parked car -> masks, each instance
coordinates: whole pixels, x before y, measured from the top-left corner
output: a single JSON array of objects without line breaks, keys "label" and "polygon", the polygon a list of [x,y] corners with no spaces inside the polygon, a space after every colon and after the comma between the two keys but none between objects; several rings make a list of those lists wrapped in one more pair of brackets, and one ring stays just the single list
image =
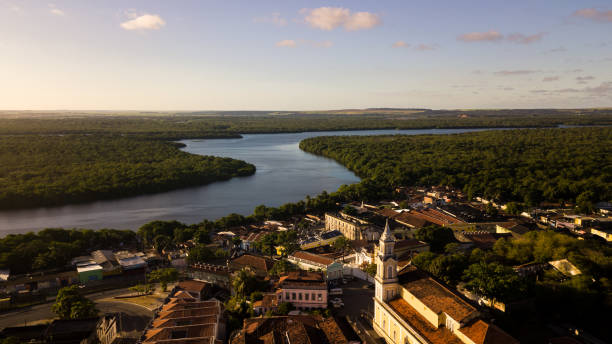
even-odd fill
[{"label": "parked car", "polygon": [[338,295],[342,295],[343,293],[342,288],[334,288],[329,291],[329,295],[333,295],[331,296]]}]

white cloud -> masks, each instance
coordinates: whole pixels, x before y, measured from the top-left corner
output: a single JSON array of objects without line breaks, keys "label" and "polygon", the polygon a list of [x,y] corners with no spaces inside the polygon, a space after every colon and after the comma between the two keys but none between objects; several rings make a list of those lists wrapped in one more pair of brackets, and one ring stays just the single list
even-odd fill
[{"label": "white cloud", "polygon": [[394,48],[407,47],[409,46],[409,44],[403,41],[395,41],[397,42],[393,43],[392,47]]},{"label": "white cloud", "polygon": [[531,35],[526,35],[518,33],[513,33],[515,34],[510,34],[507,38],[508,41],[513,42],[519,44],[530,44],[541,40],[545,33],[539,33]]},{"label": "white cloud", "polygon": [[317,48],[328,48],[333,46],[333,42],[329,41],[321,41],[301,40],[284,40],[277,42],[275,45],[278,47],[287,47],[291,48],[299,46],[307,46]]},{"label": "white cloud", "polygon": [[278,47],[288,47],[292,48],[297,46],[297,43],[293,40],[282,40],[276,43],[277,48]]},{"label": "white cloud", "polygon": [[286,26],[288,23],[286,19],[282,18],[280,13],[276,12],[275,12],[270,15],[270,16],[254,18],[253,21],[256,23],[264,23],[273,24],[277,26]]},{"label": "white cloud", "polygon": [[364,29],[369,29],[374,27],[380,24],[380,19],[378,15],[372,13],[366,12],[359,12],[352,14],[344,24],[345,29],[349,31],[354,31]]},{"label": "white cloud", "polygon": [[605,11],[592,8],[586,8],[575,11],[573,15],[575,16],[602,22],[612,22],[612,10]]},{"label": "white cloud", "polygon": [[60,9],[57,8],[55,4],[51,3],[49,5],[48,3],[49,10],[51,14],[58,16],[65,16],[65,12]]},{"label": "white cloud", "polygon": [[166,22],[157,14],[144,14],[139,16],[132,15],[133,19],[122,23],[120,25],[123,29],[128,30],[157,30],[165,26]]},{"label": "white cloud", "polygon": [[465,42],[498,42],[504,40],[515,43],[520,44],[530,44],[541,40],[546,33],[540,33],[528,35],[517,33],[510,34],[506,36],[500,32],[493,30],[486,32],[474,32],[463,34],[457,37],[458,40]]},{"label": "white cloud", "polygon": [[558,81],[560,78],[557,76],[553,76],[549,77],[545,77],[541,80],[544,82],[547,82]]},{"label": "white cloud", "polygon": [[497,41],[502,40],[504,36],[497,31],[491,30],[487,32],[474,32],[463,34],[457,37],[457,39],[465,42],[469,42],[492,41]]},{"label": "white cloud", "polygon": [[329,31],[341,27],[348,31],[353,31],[365,29],[370,29],[381,24],[381,20],[378,14],[367,12],[360,12],[352,13],[350,9],[335,7],[319,7],[321,8],[309,9],[305,8],[299,11],[304,15],[304,21],[314,28]]}]

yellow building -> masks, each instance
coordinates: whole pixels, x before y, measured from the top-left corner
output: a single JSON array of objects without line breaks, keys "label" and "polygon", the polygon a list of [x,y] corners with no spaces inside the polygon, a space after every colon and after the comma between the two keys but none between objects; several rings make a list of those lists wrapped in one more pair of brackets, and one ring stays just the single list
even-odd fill
[{"label": "yellow building", "polygon": [[439,344],[514,344],[519,342],[496,326],[481,320],[477,309],[452,291],[410,264],[398,272],[397,267],[397,259],[394,252],[395,240],[387,224],[379,242],[379,251],[376,258],[377,270],[375,281],[374,311],[373,326],[376,332],[390,344]]},{"label": "yellow building", "polygon": [[601,229],[595,228],[591,228],[590,233],[593,235],[599,236],[609,242],[612,242],[612,231],[610,230]]},{"label": "yellow building", "polygon": [[370,224],[367,221],[359,219],[355,217],[341,213],[338,215],[327,213],[325,215],[325,227],[326,231],[332,231],[337,230],[341,232],[344,236],[350,240],[377,240],[379,237],[379,232]]}]

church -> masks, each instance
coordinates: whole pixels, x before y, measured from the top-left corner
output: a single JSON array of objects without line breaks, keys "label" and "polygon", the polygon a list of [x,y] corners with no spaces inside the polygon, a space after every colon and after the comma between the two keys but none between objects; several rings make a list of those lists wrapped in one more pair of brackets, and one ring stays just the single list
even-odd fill
[{"label": "church", "polygon": [[515,344],[519,342],[500,328],[481,319],[478,309],[473,306],[442,283],[437,281],[424,272],[409,264],[398,272],[397,259],[394,253],[395,239],[387,223],[379,242],[379,252],[376,258],[377,270],[375,280],[375,290],[373,328],[389,344],[414,344],[418,343],[441,344]]}]

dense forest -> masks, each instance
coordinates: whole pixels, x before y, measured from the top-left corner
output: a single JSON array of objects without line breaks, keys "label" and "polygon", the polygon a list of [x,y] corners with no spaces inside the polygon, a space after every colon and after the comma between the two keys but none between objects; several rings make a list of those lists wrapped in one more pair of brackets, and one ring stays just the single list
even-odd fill
[{"label": "dense forest", "polygon": [[290,112],[263,113],[259,112],[233,112],[162,114],[141,113],[116,114],[32,113],[5,113],[0,120],[0,135],[35,134],[90,134],[111,133],[150,138],[173,139],[238,137],[243,133],[264,133],[343,130],[388,129],[470,128],[503,127],[545,127],[561,125],[612,125],[612,110],[545,110],[481,110],[461,111],[427,110],[393,111],[372,109],[363,111],[341,112],[300,113]]},{"label": "dense forest", "polygon": [[598,200],[612,201],[612,128],[606,127],[583,128],[503,130],[449,135],[430,135],[408,136],[403,135],[358,137],[353,136],[309,138],[300,143],[300,148],[308,152],[331,158],[341,163],[364,179],[361,184],[367,183],[387,186],[387,188],[404,185],[449,185],[462,189],[470,196],[480,195],[504,201],[520,201],[532,206],[542,201],[570,201],[587,210]]},{"label": "dense forest", "polygon": [[179,150],[180,144],[158,140],[150,140],[132,137],[101,135],[81,135],[49,136],[27,135],[25,136],[0,136],[0,209],[56,205],[89,201],[165,191],[188,186],[200,185],[237,176],[252,175],[255,171],[255,166],[242,161],[227,158],[193,155]]},{"label": "dense forest", "polygon": [[96,230],[76,229],[72,230],[62,229],[46,229],[37,233],[17,234],[10,234],[0,240],[0,269],[9,269],[12,275],[34,272],[38,270],[55,269],[60,269],[69,264],[72,258],[82,255],[87,254],[96,249],[106,249],[134,247],[138,244],[136,232],[128,230],[114,230],[106,229]]}]

